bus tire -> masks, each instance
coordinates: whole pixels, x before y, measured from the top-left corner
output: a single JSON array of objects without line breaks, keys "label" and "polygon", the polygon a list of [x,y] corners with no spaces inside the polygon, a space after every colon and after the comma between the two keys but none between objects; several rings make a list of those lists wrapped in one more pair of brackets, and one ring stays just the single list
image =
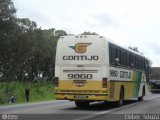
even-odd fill
[{"label": "bus tire", "polygon": [[142,96],[138,97],[138,101],[143,101],[143,100],[145,93],[145,87],[143,87],[142,94]]},{"label": "bus tire", "polygon": [[78,107],[88,107],[89,106],[89,102],[87,101],[75,101],[75,105]]},{"label": "bus tire", "polygon": [[124,104],[124,89],[125,88],[121,87],[119,99],[117,105],[119,107],[123,106]]}]

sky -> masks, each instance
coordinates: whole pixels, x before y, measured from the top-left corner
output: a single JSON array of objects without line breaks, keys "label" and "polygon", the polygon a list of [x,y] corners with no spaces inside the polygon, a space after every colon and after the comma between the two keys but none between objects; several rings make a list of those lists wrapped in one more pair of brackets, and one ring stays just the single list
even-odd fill
[{"label": "sky", "polygon": [[43,29],[47,29],[52,28],[65,30],[69,34],[79,34],[85,31],[95,32],[114,41],[116,43],[122,46],[127,47],[131,46],[132,47],[138,47],[139,51],[141,52],[152,61],[152,67],[160,67],[160,41],[159,43],[160,37],[160,0],[13,0],[15,7],[17,10],[17,17],[22,18],[28,18],[34,21]]}]

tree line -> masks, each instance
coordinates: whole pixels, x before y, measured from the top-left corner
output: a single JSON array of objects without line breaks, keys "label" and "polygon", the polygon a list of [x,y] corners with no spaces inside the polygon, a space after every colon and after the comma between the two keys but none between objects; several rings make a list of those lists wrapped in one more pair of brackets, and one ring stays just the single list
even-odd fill
[{"label": "tree line", "polygon": [[[12,1],[10,0],[0,0],[0,81],[11,81],[15,80],[20,81],[28,80],[31,81],[35,80],[38,78],[42,78],[48,80],[52,80],[54,76],[55,53],[56,45],[58,38],[62,35],[67,35],[67,33],[63,30],[56,30],[55,32],[55,28],[48,29],[44,29],[42,30],[39,26],[38,28],[36,22],[29,20],[31,19],[25,18],[17,18],[16,15],[16,10]],[[56,35],[55,37],[54,35],[54,31]]]},{"label": "tree line", "polygon": [[[55,28],[47,29],[41,29],[41,27],[38,27],[36,22],[31,20],[28,18],[17,18],[16,15],[16,9],[12,0],[0,0],[0,81],[32,81],[36,80],[40,78],[48,80],[52,80],[54,78],[55,62],[55,54],[57,41],[60,36],[68,35],[66,31],[62,30],[56,30]],[[95,34],[97,33],[85,32],[81,35],[88,34]]]}]

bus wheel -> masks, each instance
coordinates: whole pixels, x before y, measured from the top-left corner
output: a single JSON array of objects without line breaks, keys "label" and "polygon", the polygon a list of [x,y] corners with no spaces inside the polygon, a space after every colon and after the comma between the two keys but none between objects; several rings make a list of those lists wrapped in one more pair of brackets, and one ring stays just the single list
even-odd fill
[{"label": "bus wheel", "polygon": [[88,107],[89,106],[89,102],[87,101],[75,101],[75,105],[78,107]]},{"label": "bus wheel", "polygon": [[121,87],[119,100],[117,104],[118,104],[118,107],[120,107],[124,105],[124,89],[122,88]]},{"label": "bus wheel", "polygon": [[145,93],[144,88],[143,86],[142,95],[143,96],[138,97],[138,101],[143,101],[143,99],[145,94],[144,91]]}]

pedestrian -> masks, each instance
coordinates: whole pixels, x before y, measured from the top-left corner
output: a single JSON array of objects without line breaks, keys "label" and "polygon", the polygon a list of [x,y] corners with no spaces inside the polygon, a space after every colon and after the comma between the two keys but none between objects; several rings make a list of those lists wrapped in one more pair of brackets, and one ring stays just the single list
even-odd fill
[{"label": "pedestrian", "polygon": [[25,90],[25,97],[27,102],[29,102],[29,96],[30,92],[29,87],[26,87]]}]

